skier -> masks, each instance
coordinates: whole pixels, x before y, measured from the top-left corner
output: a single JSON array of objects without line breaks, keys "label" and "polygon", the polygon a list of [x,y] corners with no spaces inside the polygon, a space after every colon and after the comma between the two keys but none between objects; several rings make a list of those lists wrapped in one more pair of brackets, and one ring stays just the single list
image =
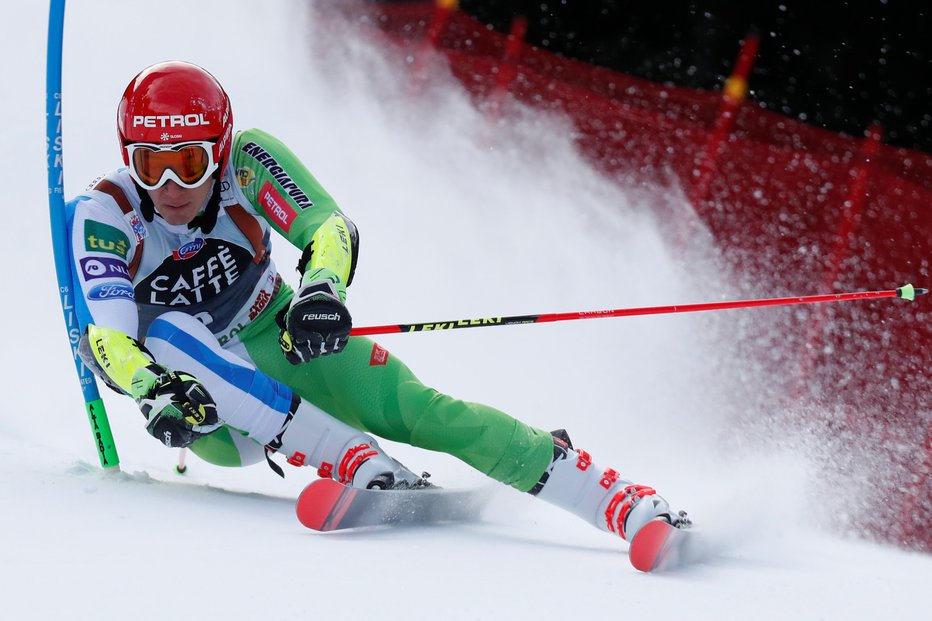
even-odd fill
[{"label": "skier", "polygon": [[[80,357],[110,387],[135,399],[146,419],[146,431],[170,447],[186,447],[208,462],[225,466],[245,466],[265,460],[281,474],[269,453],[281,453],[291,465],[317,467],[318,474],[355,487],[395,489],[430,485],[386,454],[372,435],[454,455],[492,478],[565,509],[600,528],[630,541],[639,528],[656,517],[681,526],[689,522],[649,487],[626,481],[614,470],[597,467],[586,452],[574,448],[564,430],[546,433],[485,405],[460,401],[423,385],[403,363],[372,339],[349,336],[352,322],[346,303],[346,289],[352,282],[359,251],[358,229],[296,157],[278,140],[256,128],[234,133],[230,99],[215,78],[200,67],[172,60],[146,68],[129,83],[119,104],[117,123],[123,167],[107,175],[75,199],[71,233],[73,266],[90,319],[79,344]],[[283,280],[270,256],[273,228],[303,252],[297,267],[301,281],[295,293]]]}]

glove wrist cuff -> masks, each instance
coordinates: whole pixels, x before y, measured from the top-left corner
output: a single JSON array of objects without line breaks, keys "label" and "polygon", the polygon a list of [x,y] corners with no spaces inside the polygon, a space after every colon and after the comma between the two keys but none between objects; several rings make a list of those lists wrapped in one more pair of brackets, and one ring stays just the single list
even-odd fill
[{"label": "glove wrist cuff", "polygon": [[150,363],[135,370],[132,377],[130,394],[137,402],[142,398],[151,392],[152,388],[162,375],[168,371],[165,367],[156,363]]},{"label": "glove wrist cuff", "polygon": [[328,268],[322,267],[316,268],[309,268],[302,275],[299,286],[303,287],[313,282],[323,280],[329,280],[335,284],[340,283],[341,282],[338,275],[333,271]]}]

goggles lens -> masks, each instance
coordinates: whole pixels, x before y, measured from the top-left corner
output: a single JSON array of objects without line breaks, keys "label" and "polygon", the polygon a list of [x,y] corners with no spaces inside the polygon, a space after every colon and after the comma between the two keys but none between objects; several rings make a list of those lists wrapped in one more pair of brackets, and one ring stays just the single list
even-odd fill
[{"label": "goggles lens", "polygon": [[130,157],[130,167],[134,177],[144,188],[152,190],[159,188],[169,179],[176,181],[180,185],[187,188],[197,187],[207,180],[217,167],[213,161],[213,143],[208,141],[163,145],[136,143],[127,145]]}]

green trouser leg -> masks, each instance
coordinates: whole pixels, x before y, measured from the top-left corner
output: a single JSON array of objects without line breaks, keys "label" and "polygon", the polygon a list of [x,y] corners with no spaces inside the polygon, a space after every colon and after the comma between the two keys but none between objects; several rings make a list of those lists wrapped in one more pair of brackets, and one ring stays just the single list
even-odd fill
[{"label": "green trouser leg", "polygon": [[268,309],[239,335],[253,361],[259,369],[289,386],[307,400],[344,422],[380,437],[431,450],[449,453],[492,478],[523,491],[531,489],[552,461],[553,443],[550,433],[529,426],[489,406],[458,400],[423,385],[403,363],[366,337],[352,337],[342,353],[322,357],[300,365],[289,364],[280,351],[274,315],[280,307],[288,303],[290,295],[278,295]]}]

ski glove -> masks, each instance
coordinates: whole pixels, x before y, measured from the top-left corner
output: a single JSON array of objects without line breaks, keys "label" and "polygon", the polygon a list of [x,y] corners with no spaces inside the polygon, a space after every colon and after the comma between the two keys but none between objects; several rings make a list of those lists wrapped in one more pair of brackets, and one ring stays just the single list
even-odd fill
[{"label": "ski glove", "polygon": [[215,403],[210,395],[199,381],[187,373],[170,371],[156,362],[135,370],[132,380],[132,395],[148,422],[146,428],[147,432],[167,446],[173,448],[186,447],[199,438],[209,434],[223,425],[218,418]]},{"label": "ski glove", "polygon": [[340,352],[347,343],[352,325],[351,316],[343,302],[346,295],[345,286],[331,270],[324,268],[310,270],[302,279],[302,283],[288,307],[281,310],[276,317],[280,330],[280,345],[287,360],[294,365],[328,354]]}]

